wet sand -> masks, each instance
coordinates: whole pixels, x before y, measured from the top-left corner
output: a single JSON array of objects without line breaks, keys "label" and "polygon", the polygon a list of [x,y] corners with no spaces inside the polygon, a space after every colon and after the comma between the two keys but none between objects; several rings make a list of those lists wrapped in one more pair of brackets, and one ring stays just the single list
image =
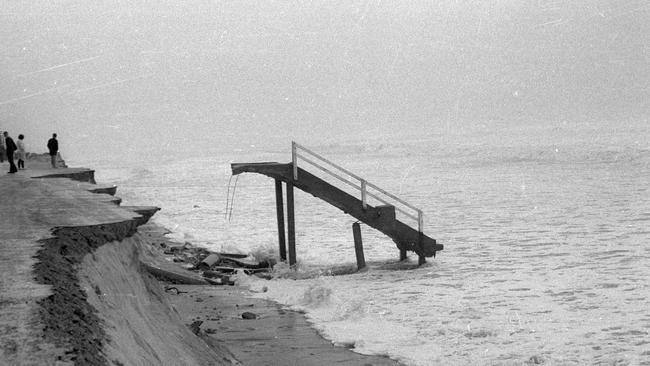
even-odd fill
[{"label": "wet sand", "polygon": [[[165,291],[169,284],[155,280],[145,269],[144,263],[191,276],[196,275],[170,262],[161,255],[159,244],[164,240],[164,229],[145,222],[157,208],[119,206],[121,200],[111,195],[115,187],[94,185],[94,171],[81,168],[50,169],[47,157],[40,156],[26,162],[27,170],[0,175],[0,235],[3,239],[0,254],[1,292],[0,305],[0,360],[10,365],[218,365],[223,364],[266,365],[397,365],[387,358],[363,356],[325,340],[312,329],[302,314],[281,309],[277,304],[248,297],[247,290],[229,286],[194,285],[173,285],[177,289]],[[255,313],[255,319],[242,319],[243,312]],[[9,167],[5,161],[0,168]]]},{"label": "wet sand", "polygon": [[[165,286],[167,298],[187,325],[197,323],[199,335],[211,338],[210,342],[224,345],[242,364],[254,366],[271,365],[348,365],[352,366],[379,365],[399,365],[395,361],[385,357],[361,355],[343,347],[336,346],[321,337],[310,325],[302,313],[284,309],[276,303],[266,300],[251,297],[251,293],[248,289],[236,286],[188,285],[167,283]],[[163,247],[168,247],[174,244],[161,235],[164,229],[148,224],[140,228],[142,235],[146,236],[149,243],[154,243],[142,257],[143,261],[189,277],[196,275],[192,272],[184,270],[164,260],[160,244],[164,243]]]}]

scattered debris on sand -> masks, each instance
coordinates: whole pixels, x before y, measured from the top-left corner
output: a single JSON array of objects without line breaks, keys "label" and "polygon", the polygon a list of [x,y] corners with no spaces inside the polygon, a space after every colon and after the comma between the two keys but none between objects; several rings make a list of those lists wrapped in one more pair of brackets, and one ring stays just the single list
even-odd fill
[{"label": "scattered debris on sand", "polygon": [[[220,253],[211,251],[205,248],[195,246],[187,241],[182,245],[171,245],[171,242],[161,242],[157,244],[162,251],[163,256],[169,261],[175,263],[185,269],[193,272],[199,274],[204,281],[213,285],[234,285],[234,280],[230,279],[238,273],[243,273],[266,279],[272,278],[272,271],[276,261],[272,259],[258,261],[251,256],[237,253]],[[157,268],[148,268],[151,272],[153,269],[155,275],[166,277],[169,282],[184,282],[178,279],[175,281],[176,275],[165,276],[160,272],[165,270]],[[168,287],[167,292],[173,292],[174,287]]]}]

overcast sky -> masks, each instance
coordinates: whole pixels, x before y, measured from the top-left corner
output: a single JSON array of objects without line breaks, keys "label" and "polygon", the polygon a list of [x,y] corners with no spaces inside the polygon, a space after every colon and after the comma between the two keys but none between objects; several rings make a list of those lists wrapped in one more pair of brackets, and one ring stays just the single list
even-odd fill
[{"label": "overcast sky", "polygon": [[[434,126],[500,120],[528,123],[592,120],[648,120],[650,108],[650,4],[647,0],[405,1],[87,1],[24,1],[0,0],[0,129],[29,134],[35,146],[56,130],[66,142],[91,139],[97,147],[111,151],[116,140],[131,144],[175,145],[173,136],[202,145],[226,138],[251,140],[305,138],[320,134],[333,138],[369,130],[384,132],[397,128],[428,132]],[[73,155],[91,146],[79,141]]]}]

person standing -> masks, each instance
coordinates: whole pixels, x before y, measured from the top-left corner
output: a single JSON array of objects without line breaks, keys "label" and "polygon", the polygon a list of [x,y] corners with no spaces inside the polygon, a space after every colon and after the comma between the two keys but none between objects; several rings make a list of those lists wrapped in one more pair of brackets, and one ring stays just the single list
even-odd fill
[{"label": "person standing", "polygon": [[58,147],[57,134],[53,132],[52,138],[49,139],[47,145],[49,152],[50,157],[51,155],[51,164],[52,168],[56,168],[56,159],[58,152]]},{"label": "person standing", "polygon": [[17,172],[17,170],[16,166],[14,162],[14,152],[16,151],[17,147],[13,140],[9,135],[7,131],[5,131],[3,135],[4,135],[6,148],[7,157],[10,164],[10,170],[11,171],[7,172],[12,174]]},{"label": "person standing", "polygon": [[24,165],[26,158],[26,153],[24,141],[24,136],[23,134],[19,134],[17,144],[17,152],[16,157],[18,161],[18,169],[25,169],[25,165]]},{"label": "person standing", "polygon": [[4,162],[5,154],[6,156],[6,147],[5,142],[4,135],[1,131],[0,134],[0,163]]}]

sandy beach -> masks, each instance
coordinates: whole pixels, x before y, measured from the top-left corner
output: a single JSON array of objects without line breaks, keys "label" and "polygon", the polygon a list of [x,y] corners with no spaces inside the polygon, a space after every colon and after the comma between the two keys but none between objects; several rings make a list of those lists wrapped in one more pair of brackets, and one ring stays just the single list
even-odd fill
[{"label": "sandy beach", "polygon": [[249,290],[236,286],[172,284],[153,277],[146,269],[152,267],[186,278],[194,278],[201,284],[201,277],[173,263],[164,256],[162,248],[171,244],[165,236],[166,229],[146,221],[160,208],[120,206],[121,200],[115,196],[116,186],[95,184],[94,170],[82,168],[50,169],[46,156],[37,156],[26,162],[27,170],[0,175],[0,198],[2,249],[0,256],[2,267],[0,322],[1,363],[8,365],[318,365],[330,364],[351,365],[397,365],[388,358],[359,355],[343,347],[336,347],[318,335],[302,314],[284,309],[270,301],[251,298]]}]

